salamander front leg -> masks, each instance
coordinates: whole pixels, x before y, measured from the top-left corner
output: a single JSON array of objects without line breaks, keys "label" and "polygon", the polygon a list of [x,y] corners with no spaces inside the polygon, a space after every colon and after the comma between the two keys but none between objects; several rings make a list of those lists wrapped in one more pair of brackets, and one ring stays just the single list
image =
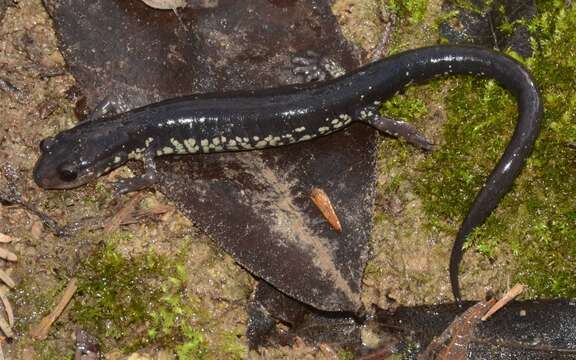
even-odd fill
[{"label": "salamander front leg", "polygon": [[126,194],[125,193],[143,190],[152,187],[157,181],[157,172],[153,154],[151,153],[145,153],[142,159],[143,165],[145,170],[143,175],[138,177],[126,178],[121,179],[114,184],[114,195]]},{"label": "salamander front leg", "polygon": [[437,147],[414,127],[410,124],[404,121],[382,116],[380,115],[377,107],[368,107],[358,112],[357,119],[364,122],[380,131],[397,138],[402,138],[411,144],[425,151],[434,151]]}]

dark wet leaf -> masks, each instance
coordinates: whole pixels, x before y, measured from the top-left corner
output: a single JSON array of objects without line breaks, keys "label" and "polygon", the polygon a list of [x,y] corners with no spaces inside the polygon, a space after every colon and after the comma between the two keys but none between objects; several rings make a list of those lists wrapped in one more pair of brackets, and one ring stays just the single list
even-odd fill
[{"label": "dark wet leaf", "polygon": [[[361,279],[368,252],[375,183],[374,131],[362,126],[356,126],[338,134],[304,144],[265,151],[194,156],[162,159],[159,164],[162,179],[157,188],[171,198],[182,211],[208,233],[245,268],[280,291],[321,310],[336,311],[358,310]],[[349,69],[358,66],[351,51],[342,39],[327,0],[304,1],[232,0],[220,1],[217,7],[209,9],[179,9],[177,13],[151,9],[138,0],[85,0],[67,1],[45,0],[52,14],[65,58],[90,109],[102,99],[110,96],[130,108],[167,98],[190,93],[269,87],[298,81],[289,70],[291,57],[311,49],[323,56],[327,56]],[[333,231],[309,199],[309,192],[318,186],[329,194],[344,229],[341,234]]]}]

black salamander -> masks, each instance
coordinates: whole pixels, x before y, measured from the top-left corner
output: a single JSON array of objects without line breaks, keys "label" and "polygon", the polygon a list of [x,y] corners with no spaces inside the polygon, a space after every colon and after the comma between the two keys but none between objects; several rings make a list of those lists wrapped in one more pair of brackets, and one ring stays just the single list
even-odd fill
[{"label": "black salamander", "polygon": [[493,78],[511,92],[517,101],[519,114],[515,130],[502,156],[473,203],[459,230],[452,250],[450,262],[450,278],[455,299],[460,300],[458,270],[464,241],[473,229],[483,223],[512,185],[522,168],[538,136],[543,109],[539,93],[530,75],[522,65],[510,57],[486,49],[462,46],[434,46],[405,52],[362,67],[351,73],[333,80],[259,90],[186,96],[148,105],[125,113],[88,121],[41,142],[41,156],[34,169],[34,179],[40,187],[48,189],[66,189],[80,186],[124,164],[131,159],[144,161],[146,172],[142,178],[127,179],[123,185],[126,191],[149,186],[155,179],[154,157],[175,154],[190,154],[261,149],[298,143],[339,131],[354,122],[364,123],[380,130],[389,131],[378,111],[379,102],[390,98],[406,86],[446,75],[471,74]]}]

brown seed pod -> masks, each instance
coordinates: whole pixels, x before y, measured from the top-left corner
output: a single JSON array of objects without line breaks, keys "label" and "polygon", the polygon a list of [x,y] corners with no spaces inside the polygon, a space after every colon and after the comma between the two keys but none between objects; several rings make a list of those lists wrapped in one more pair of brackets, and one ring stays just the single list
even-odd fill
[{"label": "brown seed pod", "polygon": [[333,207],[329,198],[323,190],[318,188],[313,188],[310,194],[310,197],[313,202],[321,212],[322,214],[333,229],[339,232],[342,232],[342,227],[340,222]]}]

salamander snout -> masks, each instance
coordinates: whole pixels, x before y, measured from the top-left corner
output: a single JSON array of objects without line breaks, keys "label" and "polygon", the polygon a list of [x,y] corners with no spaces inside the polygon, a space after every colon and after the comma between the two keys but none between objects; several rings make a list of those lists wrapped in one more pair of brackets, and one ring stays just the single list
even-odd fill
[{"label": "salamander snout", "polygon": [[45,153],[49,151],[55,143],[56,141],[54,137],[48,137],[41,141],[39,146],[42,153]]},{"label": "salamander snout", "polygon": [[80,155],[76,146],[63,146],[69,143],[64,143],[56,137],[49,137],[41,141],[40,146],[41,154],[35,166],[33,173],[33,178],[37,185],[45,189],[67,189],[76,187],[82,185],[90,180],[90,172],[83,167],[80,159]]}]

